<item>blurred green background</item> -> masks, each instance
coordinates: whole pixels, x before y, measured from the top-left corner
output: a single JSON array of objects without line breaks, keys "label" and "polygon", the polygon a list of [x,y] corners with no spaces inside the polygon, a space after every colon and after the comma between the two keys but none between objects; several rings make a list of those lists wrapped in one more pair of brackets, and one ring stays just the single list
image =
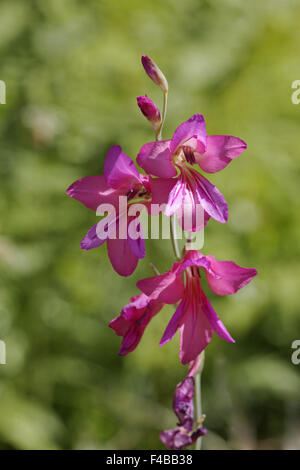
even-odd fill
[{"label": "blurred green background", "polygon": [[229,202],[230,218],[225,226],[211,220],[206,229],[203,252],[260,270],[258,278],[236,295],[223,298],[209,297],[237,343],[233,346],[215,336],[207,349],[203,383],[203,404],[208,432],[203,448],[238,449],[277,449],[300,448],[300,367],[291,363],[291,343],[300,336],[299,287],[300,221],[299,178],[300,174],[299,143],[300,107],[291,103],[291,83],[300,78],[299,1],[176,0],[128,1],[81,0],[0,0],[0,79],[7,83],[7,104],[0,106],[0,268],[0,338],[7,343],[7,364],[0,366],[0,448],[5,449],[160,449],[159,432],[176,424],[171,408],[173,389],[187,372],[178,359],[178,337],[161,349],[157,345],[173,310],[166,307],[150,324],[138,349],[124,359],[117,356],[120,340],[107,325],[137,291],[136,280],[152,275],[148,262],[152,260],[162,272],[174,260],[169,242],[147,241],[147,256],[129,279],[118,277],[109,264],[105,246],[88,252],[80,251],[80,240],[97,219],[94,213],[65,195],[65,189],[77,178],[102,172],[105,154],[112,144],[121,144],[126,154],[135,157],[142,143],[153,140],[152,130],[136,106],[136,96],[146,93],[161,105],[161,91],[146,77],[139,61],[142,54],[150,55],[166,73],[170,88],[168,114],[163,137],[169,138],[177,125],[199,111],[205,115],[208,134],[233,134],[247,141],[249,150],[223,171],[210,177]]}]

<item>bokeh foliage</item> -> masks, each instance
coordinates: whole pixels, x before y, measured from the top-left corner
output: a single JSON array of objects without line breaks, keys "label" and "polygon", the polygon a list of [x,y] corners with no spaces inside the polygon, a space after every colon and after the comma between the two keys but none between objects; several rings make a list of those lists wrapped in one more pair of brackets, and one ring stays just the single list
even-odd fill
[{"label": "bokeh foliage", "polygon": [[107,325],[137,291],[135,284],[139,278],[151,275],[150,260],[162,271],[170,266],[172,253],[169,242],[147,241],[147,256],[130,279],[119,278],[108,262],[105,246],[87,253],[80,250],[79,241],[96,219],[95,214],[64,195],[65,189],[77,178],[101,172],[108,147],[119,143],[127,154],[135,157],[142,144],[153,139],[150,127],[137,109],[135,96],[146,93],[160,104],[161,94],[144,74],[140,64],[141,54],[151,55],[167,75],[170,86],[170,102],[164,136],[168,138],[179,123],[198,111],[205,115],[208,134],[233,134],[247,141],[249,150],[220,173],[210,178],[224,194],[230,207],[230,220],[225,226],[211,220],[205,231],[204,252],[260,270],[257,280],[233,297],[210,299],[237,342],[232,346],[215,337],[207,350],[203,384],[203,398],[209,432],[203,443],[206,448],[300,448],[300,368],[291,363],[291,342],[299,338],[300,322],[298,289],[300,274],[299,126],[300,107],[291,103],[291,82],[300,78],[299,1],[275,0],[186,0],[142,1],[74,0],[0,0],[0,77],[7,85],[7,105],[0,105],[0,223],[0,338],[7,343],[7,366],[0,366],[0,447],[4,448],[114,448],[119,449],[162,448],[158,431],[175,425],[171,407],[173,389],[186,373],[178,358],[178,337],[161,349],[157,345],[173,308],[165,308],[149,327],[138,350],[123,359],[117,356],[120,340]]}]

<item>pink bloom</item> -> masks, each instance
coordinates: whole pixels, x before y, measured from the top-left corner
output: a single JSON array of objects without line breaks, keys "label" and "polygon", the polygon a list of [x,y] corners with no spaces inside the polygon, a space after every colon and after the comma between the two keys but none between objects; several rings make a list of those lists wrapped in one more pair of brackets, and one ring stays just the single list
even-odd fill
[{"label": "pink bloom", "polygon": [[[201,286],[199,268],[203,268],[209,285],[212,291],[219,295],[225,295],[232,294],[250,282],[257,273],[256,269],[249,269],[241,267],[230,261],[218,261],[211,255],[205,256],[196,251],[188,251],[179,263],[174,263],[171,270],[161,275],[142,280],[137,283],[138,288],[152,299],[169,304],[180,302],[163,335],[160,344],[162,346],[172,339],[178,329],[180,329],[180,359],[183,364],[193,361],[209,343],[214,332],[227,341],[235,342],[213,309]],[[186,280],[185,285],[181,276],[184,271]]]},{"label": "pink bloom", "polygon": [[[222,223],[226,222],[228,217],[228,206],[223,196],[216,187],[209,182],[202,174],[190,167],[197,163],[204,172],[213,173],[221,170],[226,167],[231,160],[239,156],[247,148],[246,143],[237,137],[229,136],[207,136],[204,118],[201,114],[196,114],[177,128],[174,133],[172,139],[144,144],[137,157],[138,164],[148,173],[159,178],[150,180],[154,201],[168,202],[165,212],[168,216],[173,214],[185,205],[190,206],[194,221],[196,220],[195,212],[200,205],[205,212],[204,223],[211,217]],[[198,230],[203,227],[193,222],[192,230]]]},{"label": "pink bloom", "polygon": [[152,59],[147,56],[142,56],[142,64],[147,74],[155,84],[156,84],[165,92],[169,91],[168,90],[168,84],[166,79],[163,73],[162,72]]},{"label": "pink bloom", "polygon": [[149,98],[145,96],[140,96],[138,97],[137,98],[137,102],[139,107],[144,115],[149,121],[153,127],[154,131],[157,131],[161,123],[161,115],[159,110],[153,101]]},{"label": "pink bloom", "polygon": [[[81,242],[81,249],[88,250],[100,246],[107,241],[107,248],[109,257],[113,267],[121,276],[129,276],[135,269],[139,259],[145,257],[145,247],[144,240],[142,236],[136,239],[131,238],[128,232],[129,224],[134,221],[137,227],[138,232],[140,228],[138,216],[127,217],[127,208],[125,205],[125,212],[119,212],[119,196],[126,196],[128,203],[135,198],[140,198],[140,203],[148,208],[151,198],[149,184],[149,178],[145,175],[139,174],[132,160],[122,152],[121,146],[112,146],[108,151],[104,165],[104,175],[87,176],[76,181],[68,188],[67,193],[69,196],[76,199],[92,210],[96,211],[100,204],[111,204],[115,209],[116,213],[116,217],[109,216],[98,223],[106,229],[107,236],[99,239],[99,231],[97,234],[97,223],[91,228]],[[123,223],[127,223],[125,238],[119,236],[115,229],[121,227]]]},{"label": "pink bloom", "polygon": [[134,350],[139,343],[146,327],[152,318],[160,311],[164,303],[153,301],[143,293],[130,299],[130,303],[123,308],[121,314],[110,322],[109,326],[115,331],[118,336],[123,336],[123,340],[121,348],[119,352],[120,355],[125,355]]}]

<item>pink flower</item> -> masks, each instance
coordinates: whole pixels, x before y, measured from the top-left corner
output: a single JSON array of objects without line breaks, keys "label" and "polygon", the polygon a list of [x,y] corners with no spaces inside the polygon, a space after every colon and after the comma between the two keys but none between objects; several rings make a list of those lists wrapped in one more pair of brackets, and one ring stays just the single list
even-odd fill
[{"label": "pink flower", "polygon": [[[249,269],[241,267],[230,261],[218,261],[211,255],[205,256],[196,251],[188,251],[180,262],[174,263],[171,270],[161,275],[142,280],[137,283],[138,288],[153,300],[169,304],[180,302],[163,335],[160,344],[162,346],[172,339],[178,329],[180,329],[180,359],[183,364],[193,361],[209,343],[214,332],[227,341],[235,342],[213,309],[201,286],[199,268],[204,268],[208,284],[213,292],[219,295],[225,295],[232,294],[250,282],[257,273],[256,269]],[[184,271],[186,280],[185,285],[181,276]]]},{"label": "pink flower", "polygon": [[159,110],[153,101],[149,98],[145,96],[140,96],[138,97],[137,98],[137,102],[139,107],[144,115],[149,121],[151,124],[155,132],[159,129],[161,122],[161,115]]},{"label": "pink flower", "polygon": [[[100,246],[106,241],[109,258],[115,271],[123,276],[130,276],[135,269],[139,259],[145,257],[145,246],[143,236],[133,239],[128,232],[130,223],[135,223],[137,231],[141,231],[138,216],[127,217],[128,203],[135,198],[140,198],[139,202],[147,208],[151,200],[149,178],[145,175],[139,174],[132,160],[123,153],[120,146],[112,146],[108,151],[104,165],[104,175],[87,176],[76,181],[66,191],[69,196],[76,199],[92,210],[96,211],[100,204],[111,204],[115,209],[116,216],[110,215],[91,228],[81,242],[81,249],[88,250]],[[125,196],[126,203],[123,212],[119,210],[119,196]],[[115,229],[125,225],[125,236],[121,237]],[[99,239],[99,227],[103,228],[106,235]]]},{"label": "pink flower", "polygon": [[129,304],[123,307],[121,314],[110,322],[109,326],[115,331],[118,336],[123,336],[123,341],[118,355],[125,355],[134,350],[139,343],[146,327],[150,321],[163,307],[163,303],[154,301],[142,293],[142,294],[131,298]]},{"label": "pink flower", "polygon": [[156,84],[165,92],[169,91],[168,90],[168,84],[166,79],[163,73],[162,72],[153,60],[147,56],[142,56],[141,61],[142,59],[142,64],[147,74],[155,84]]},{"label": "pink flower", "polygon": [[237,137],[217,135],[207,137],[204,117],[200,114],[196,114],[177,128],[174,133],[172,139],[144,144],[137,157],[138,164],[148,173],[157,177],[151,180],[151,186],[154,203],[163,202],[167,203],[165,214],[169,216],[175,213],[185,205],[189,206],[192,213],[193,222],[191,230],[200,230],[203,226],[203,221],[200,225],[195,222],[197,206],[201,206],[205,213],[204,226],[210,216],[222,223],[226,222],[228,218],[228,206],[223,196],[216,187],[209,182],[203,175],[191,167],[197,163],[204,172],[213,173],[219,171],[226,167],[230,161],[240,155],[247,148],[246,143]]}]

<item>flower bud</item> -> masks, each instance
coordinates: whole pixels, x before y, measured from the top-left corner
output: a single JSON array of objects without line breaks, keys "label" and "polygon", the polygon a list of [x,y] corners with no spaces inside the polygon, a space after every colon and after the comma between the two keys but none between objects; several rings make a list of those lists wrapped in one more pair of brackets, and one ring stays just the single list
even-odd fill
[{"label": "flower bud", "polygon": [[147,74],[153,81],[155,83],[165,92],[169,91],[168,90],[168,83],[163,73],[162,72],[152,59],[147,56],[142,56],[142,63],[145,70]]},{"label": "flower bud", "polygon": [[144,115],[149,121],[151,124],[155,132],[158,129],[161,123],[161,114],[158,108],[154,102],[149,98],[145,96],[141,96],[137,97],[137,102],[140,109]]}]

